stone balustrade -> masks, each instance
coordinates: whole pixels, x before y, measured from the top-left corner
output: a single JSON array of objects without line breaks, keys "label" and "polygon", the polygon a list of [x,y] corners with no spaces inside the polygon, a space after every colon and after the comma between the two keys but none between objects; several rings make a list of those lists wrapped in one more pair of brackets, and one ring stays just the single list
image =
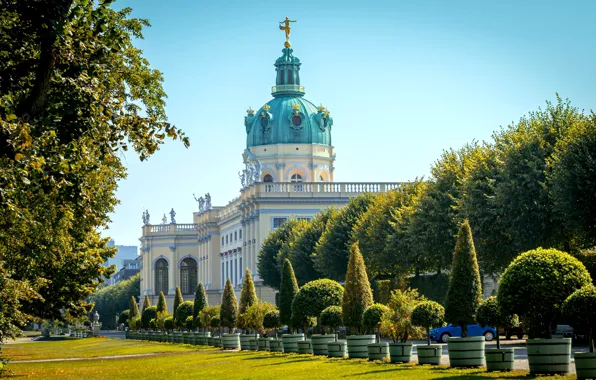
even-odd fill
[{"label": "stone balustrade", "polygon": [[352,197],[359,194],[367,192],[374,193],[379,193],[400,188],[404,183],[362,183],[340,182],[301,182],[297,183],[277,182],[263,183],[256,183],[243,190],[242,198],[245,200],[252,198],[281,197],[308,197],[312,198],[321,197]]}]

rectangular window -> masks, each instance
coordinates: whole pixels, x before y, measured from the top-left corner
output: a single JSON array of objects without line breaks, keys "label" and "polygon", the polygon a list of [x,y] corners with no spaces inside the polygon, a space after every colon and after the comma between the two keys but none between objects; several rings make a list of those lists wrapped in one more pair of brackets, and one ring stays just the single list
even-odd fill
[{"label": "rectangular window", "polygon": [[230,236],[226,235],[226,240],[225,238],[226,242],[226,246],[228,244],[229,240],[228,241],[229,237]]},{"label": "rectangular window", "polygon": [[293,76],[293,72],[292,70],[288,70],[288,79],[287,83],[290,84],[294,84]]},{"label": "rectangular window", "polygon": [[275,229],[284,224],[287,219],[287,217],[274,217],[273,220],[273,229]]},{"label": "rectangular window", "polygon": [[230,262],[226,261],[226,282],[227,280],[230,276],[229,267],[229,263]]},{"label": "rectangular window", "polygon": [[244,280],[243,279],[243,274],[244,272],[242,266],[242,256],[241,258],[240,256],[239,261],[240,275],[239,273],[240,281]]},{"label": "rectangular window", "polygon": [[242,230],[239,230],[239,239],[242,239]]},{"label": "rectangular window", "polygon": [[[223,289],[225,285],[225,276],[224,267],[224,263],[222,263],[221,266],[222,266],[221,273],[221,288]],[[223,240],[223,237],[222,238]]]},{"label": "rectangular window", "polygon": [[285,72],[286,71],[282,70],[280,72],[280,85],[284,85],[285,83]]},{"label": "rectangular window", "polygon": [[304,220],[309,221],[313,218],[309,217],[296,217],[297,220]]},{"label": "rectangular window", "polygon": [[221,240],[221,244],[223,247],[224,243],[224,238],[222,235]]},{"label": "rectangular window", "polygon": [[238,233],[236,230],[234,233],[234,240],[237,241],[238,239]]},{"label": "rectangular window", "polygon": [[238,260],[239,259],[235,258],[234,263],[234,274],[235,284],[238,284]]}]

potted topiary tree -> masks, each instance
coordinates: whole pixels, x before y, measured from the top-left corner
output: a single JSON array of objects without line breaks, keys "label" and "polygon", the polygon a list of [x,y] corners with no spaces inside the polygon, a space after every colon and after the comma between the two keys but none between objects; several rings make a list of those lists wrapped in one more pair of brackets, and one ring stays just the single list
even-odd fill
[{"label": "potted topiary tree", "polygon": [[204,325],[201,320],[200,316],[200,312],[209,306],[205,289],[202,283],[199,283],[196,289],[195,297],[193,307],[193,321],[194,319],[193,327],[203,331],[195,332],[195,344],[206,345],[208,337],[210,337],[210,332],[207,331],[210,325]]},{"label": "potted topiary tree", "polygon": [[563,305],[565,320],[575,329],[583,330],[587,332],[589,342],[589,353],[584,353],[576,352],[574,355],[577,378],[580,379],[596,378],[596,354],[594,349],[595,343],[596,319],[596,287],[590,284],[576,291],[566,299]]},{"label": "potted topiary tree", "polygon": [[[294,325],[294,320],[292,314],[292,306],[293,300],[299,289],[297,281],[291,264],[288,259],[284,259],[282,271],[279,298],[279,304],[280,318],[282,325],[287,325],[290,329],[289,334],[282,334],[282,342],[287,341],[290,346],[294,346],[295,344],[290,342],[304,339],[304,334],[293,334],[292,327],[299,327]],[[295,352],[293,351],[286,351],[286,348],[284,344],[284,352]],[[297,345],[296,347],[296,353],[297,351]]]},{"label": "potted topiary tree", "polygon": [[175,327],[175,324],[173,316],[169,316],[164,319],[164,329],[168,331],[167,339],[166,341],[170,343],[174,343],[174,339],[172,333]]},{"label": "potted topiary tree", "polygon": [[343,320],[351,335],[347,336],[347,349],[349,358],[367,358],[368,354],[367,344],[376,342],[375,335],[359,335],[362,329],[362,317],[365,309],[373,304],[373,297],[365,266],[364,260],[356,242],[351,246],[342,305],[343,316]]},{"label": "potted topiary tree", "polygon": [[199,318],[201,322],[201,325],[205,327],[210,330],[206,332],[206,340],[199,339],[198,344],[208,345],[212,346],[212,328],[211,324],[213,318],[218,317],[220,313],[220,306],[218,305],[216,306],[208,306],[204,308],[199,314]]},{"label": "potted topiary tree", "polygon": [[[291,325],[295,327],[300,326],[303,331],[307,331],[308,328],[316,326],[317,322],[315,317],[308,316],[300,310],[293,310]],[[298,333],[291,336],[287,334],[282,335],[282,340],[284,348],[284,352],[288,353],[291,352],[296,353],[300,353],[299,346],[299,342],[303,342],[305,334],[303,333]],[[305,347],[302,347],[304,353]]]},{"label": "potted topiary tree", "polygon": [[447,296],[445,312],[445,321],[461,328],[461,337],[449,337],[448,344],[449,359],[451,367],[476,367],[484,365],[484,350],[485,340],[484,336],[468,337],[466,325],[475,323],[476,312],[482,300],[482,284],[476,254],[469,223],[467,219],[462,222],[458,235],[452,262],[450,283]]},{"label": "potted topiary tree", "polygon": [[[344,291],[343,287],[335,281],[327,279],[320,279],[307,283],[299,290],[294,299],[292,305],[292,313],[298,315],[302,315],[301,319],[309,321],[313,318],[319,318],[323,310],[330,306],[338,306],[341,304]],[[298,343],[299,348],[302,344],[304,353],[315,353],[312,349],[313,344],[321,345],[333,340],[333,337],[324,335],[313,335],[310,340],[304,340]]]},{"label": "potted topiary tree", "polygon": [[316,355],[326,355],[330,357],[345,357],[346,353],[346,342],[338,342],[337,333],[339,328],[343,323],[342,307],[338,306],[330,306],[323,310],[320,317],[320,321],[322,325],[332,330],[333,334],[332,340],[324,344],[313,341],[313,353]]},{"label": "potted topiary tree", "polygon": [[426,331],[427,337],[427,346],[417,346],[418,356],[418,364],[424,364],[439,365],[442,357],[442,345],[437,344],[431,345],[430,336],[430,329],[434,326],[439,326],[443,324],[445,311],[441,305],[433,301],[423,301],[416,306],[412,312],[412,324],[423,327]]},{"label": "potted topiary tree", "polygon": [[521,254],[509,265],[502,275],[497,296],[498,303],[505,314],[517,314],[524,322],[524,327],[528,332],[529,337],[526,341],[530,373],[535,374],[568,373],[571,353],[571,338],[552,339],[552,333],[551,329],[553,321],[560,316],[562,303],[575,291],[591,283],[591,278],[585,267],[580,261],[568,254],[554,249],[545,249],[539,248]]},{"label": "potted topiary tree", "polygon": [[228,329],[228,333],[222,334],[222,344],[224,349],[236,349],[240,348],[240,333],[233,333],[238,317],[238,305],[233,286],[230,279],[228,278],[225,285],[220,312],[220,321],[222,327],[226,327]]},{"label": "potted topiary tree", "polygon": [[273,310],[264,315],[263,326],[266,329],[271,330],[271,329],[275,330],[275,336],[269,342],[269,350],[272,352],[283,352],[283,346],[282,341],[278,339],[278,331],[282,326],[278,310]]},{"label": "potted topiary tree", "polygon": [[248,268],[246,268],[241,291],[240,297],[238,322],[237,325],[241,330],[247,330],[245,333],[240,335],[241,349],[247,351],[250,347],[249,341],[252,339],[257,339],[258,335],[254,329],[251,333],[250,328],[246,322],[245,313],[250,306],[258,302],[258,300],[251,272]]},{"label": "potted topiary tree", "polygon": [[269,349],[269,341],[273,338],[265,337],[261,337],[260,334],[264,332],[264,319],[266,314],[276,310],[275,306],[267,302],[256,300],[258,301],[248,307],[243,315],[246,317],[246,326],[253,331],[256,331],[258,338],[249,339],[250,350],[261,350],[265,351]]},{"label": "potted topiary tree", "polygon": [[[210,324],[211,328],[218,330],[221,326],[221,324],[220,315],[216,315],[211,319]],[[222,342],[221,334],[218,334],[218,335],[212,338],[212,346],[220,348],[223,347]]]},{"label": "potted topiary tree", "polygon": [[382,304],[376,303],[365,309],[363,316],[363,326],[374,334],[376,338],[376,342],[367,344],[369,360],[384,360],[389,359],[389,345],[385,342],[381,343],[378,331],[383,315],[388,312],[388,307]]},{"label": "potted topiary tree", "polygon": [[[174,317],[175,322],[178,328],[182,328],[185,327],[185,323],[189,316],[193,317],[192,316],[194,305],[193,301],[184,301],[178,305],[177,309],[175,310]],[[189,344],[190,333],[186,332],[182,332],[181,343]]]},{"label": "potted topiary tree", "polygon": [[380,327],[381,333],[392,338],[393,342],[389,344],[389,349],[390,361],[393,363],[406,363],[411,361],[412,351],[412,342],[407,339],[420,339],[423,335],[423,330],[419,327],[414,325],[411,318],[413,309],[421,302],[425,300],[415,289],[399,290],[399,289],[391,292],[389,297],[388,310],[383,316]]},{"label": "potted topiary tree", "polygon": [[476,320],[483,326],[495,326],[497,333],[496,339],[497,341],[497,349],[485,349],[487,371],[511,371],[514,367],[514,348],[501,348],[500,339],[498,332],[500,327],[514,327],[520,323],[517,315],[504,315],[500,308],[496,297],[492,296],[481,303],[478,309]]}]

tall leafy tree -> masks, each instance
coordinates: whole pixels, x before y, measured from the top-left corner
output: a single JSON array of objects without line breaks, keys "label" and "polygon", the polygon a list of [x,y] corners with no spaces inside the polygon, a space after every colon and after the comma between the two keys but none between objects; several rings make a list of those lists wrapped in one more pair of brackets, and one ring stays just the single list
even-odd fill
[{"label": "tall leafy tree", "polygon": [[[295,297],[299,290],[298,284],[290,261],[287,259],[284,260],[279,297],[279,310],[281,323],[292,326],[292,304]],[[298,325],[293,327],[299,327]]]},{"label": "tall leafy tree", "polygon": [[358,247],[358,243],[354,243],[350,250],[350,256],[348,264],[348,268],[345,280],[344,291],[342,303],[343,319],[345,325],[350,328],[359,333],[362,328],[362,319],[364,310],[373,304],[373,297],[372,292],[366,271],[366,267],[361,253]]},{"label": "tall leafy tree", "polygon": [[160,291],[160,294],[158,300],[157,308],[157,312],[162,313],[168,313],[168,308],[166,300],[164,295],[162,291]]},{"label": "tall leafy tree", "polygon": [[[18,309],[29,316],[59,320],[63,315],[80,316],[91,310],[88,300],[104,277],[113,273],[114,268],[104,268],[103,263],[116,252],[99,236],[99,229],[106,227],[117,201],[115,194],[117,182],[127,175],[120,152],[131,147],[143,161],[155,152],[166,137],[180,139],[188,146],[188,139],[166,120],[162,73],[152,68],[133,42],[142,37],[142,29],[150,24],[146,20],[130,18],[131,8],[116,10],[109,1],[93,2],[78,0],[7,0],[2,2],[0,17],[0,88],[0,232],[0,263],[10,274],[10,279],[30,288],[39,295],[19,303]],[[6,293],[1,297],[14,299],[15,295]]]},{"label": "tall leafy tree", "polygon": [[285,243],[289,240],[291,232],[298,222],[296,219],[290,219],[277,228],[270,232],[266,239],[264,241],[258,253],[258,262],[257,267],[259,276],[263,279],[263,284],[278,290],[281,282],[281,271],[280,262],[278,256]]},{"label": "tall leafy tree", "polygon": [[[195,326],[199,326],[200,322],[199,315],[204,308],[209,306],[207,297],[205,289],[202,282],[200,282],[197,287],[194,300],[193,317],[194,322]],[[209,326],[204,326],[207,327]]]},{"label": "tall leafy tree", "polygon": [[467,325],[475,323],[476,313],[482,301],[482,284],[469,222],[466,218],[461,225],[453,257],[453,263],[451,269],[451,278],[447,298],[447,304],[445,310],[445,320],[450,323],[461,326],[462,331],[462,337],[467,337]]},{"label": "tall leafy tree", "polygon": [[231,331],[236,325],[238,317],[238,304],[233,287],[230,279],[228,278],[225,285],[223,294],[220,312],[220,323],[222,327],[227,327]]},{"label": "tall leafy tree", "polygon": [[176,317],[176,310],[178,309],[179,305],[183,303],[185,301],[184,300],[180,289],[178,285],[175,290],[175,294],[173,308],[174,319],[177,326],[179,323],[183,323],[186,321],[178,321]]},{"label": "tall leafy tree", "polygon": [[142,312],[143,311],[149,307],[151,306],[151,304],[148,296],[146,293],[144,300],[142,308]]},{"label": "tall leafy tree", "polygon": [[317,271],[336,281],[340,281],[344,279],[346,274],[352,235],[352,230],[358,219],[366,211],[373,201],[374,195],[368,193],[364,193],[350,200],[350,202],[329,220],[327,227],[317,244],[314,261]]},{"label": "tall leafy tree", "polygon": [[[109,286],[105,286],[100,289],[92,296],[91,300],[94,304],[94,310],[98,312],[100,316],[103,328],[116,328],[114,315],[119,313],[126,309],[130,308],[130,301],[131,297],[140,294],[140,274],[136,275],[128,279]],[[145,309],[143,304],[142,312]]]},{"label": "tall leafy tree", "polygon": [[137,302],[134,296],[131,296],[130,302],[128,322],[130,323],[132,321],[136,318],[140,318],[141,316],[138,306]]},{"label": "tall leafy tree", "polygon": [[239,314],[243,314],[246,312],[247,308],[254,304],[258,301],[254,284],[250,270],[246,268],[241,291],[240,298],[239,310]]}]

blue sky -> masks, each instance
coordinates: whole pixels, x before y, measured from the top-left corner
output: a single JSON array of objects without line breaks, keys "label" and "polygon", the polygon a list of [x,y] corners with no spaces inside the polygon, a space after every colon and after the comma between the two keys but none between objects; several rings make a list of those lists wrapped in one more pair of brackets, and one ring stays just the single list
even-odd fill
[{"label": "blue sky", "polygon": [[299,22],[293,24],[291,39],[294,55],[302,59],[301,78],[309,101],[327,106],[334,118],[332,137],[337,154],[335,181],[387,182],[404,181],[428,175],[430,167],[444,149],[457,148],[470,141],[490,139],[491,133],[545,104],[546,100],[554,101],[556,92],[579,108],[590,110],[596,103],[595,47],[596,29],[596,1],[307,1],[296,2],[278,1],[189,1],[119,0],[114,7],[132,6],[134,16],[149,19],[152,25],[138,44],[153,67],[164,73],[168,118],[192,138],[189,150],[176,142],[169,142],[148,161],[142,163],[131,153],[124,155],[129,177],[120,183],[117,195],[121,202],[111,217],[110,229],[102,233],[115,239],[116,244],[138,244],[142,224],[140,216],[146,207],[156,225],[171,208],[176,209],[178,223],[190,223],[197,205],[192,196],[211,192],[214,205],[224,205],[239,193],[240,182],[236,173],[242,169],[242,153],[247,142],[242,120],[249,106],[256,110],[271,98],[270,89],[275,83],[274,60],[281,55],[284,37],[277,24],[287,16]]}]

